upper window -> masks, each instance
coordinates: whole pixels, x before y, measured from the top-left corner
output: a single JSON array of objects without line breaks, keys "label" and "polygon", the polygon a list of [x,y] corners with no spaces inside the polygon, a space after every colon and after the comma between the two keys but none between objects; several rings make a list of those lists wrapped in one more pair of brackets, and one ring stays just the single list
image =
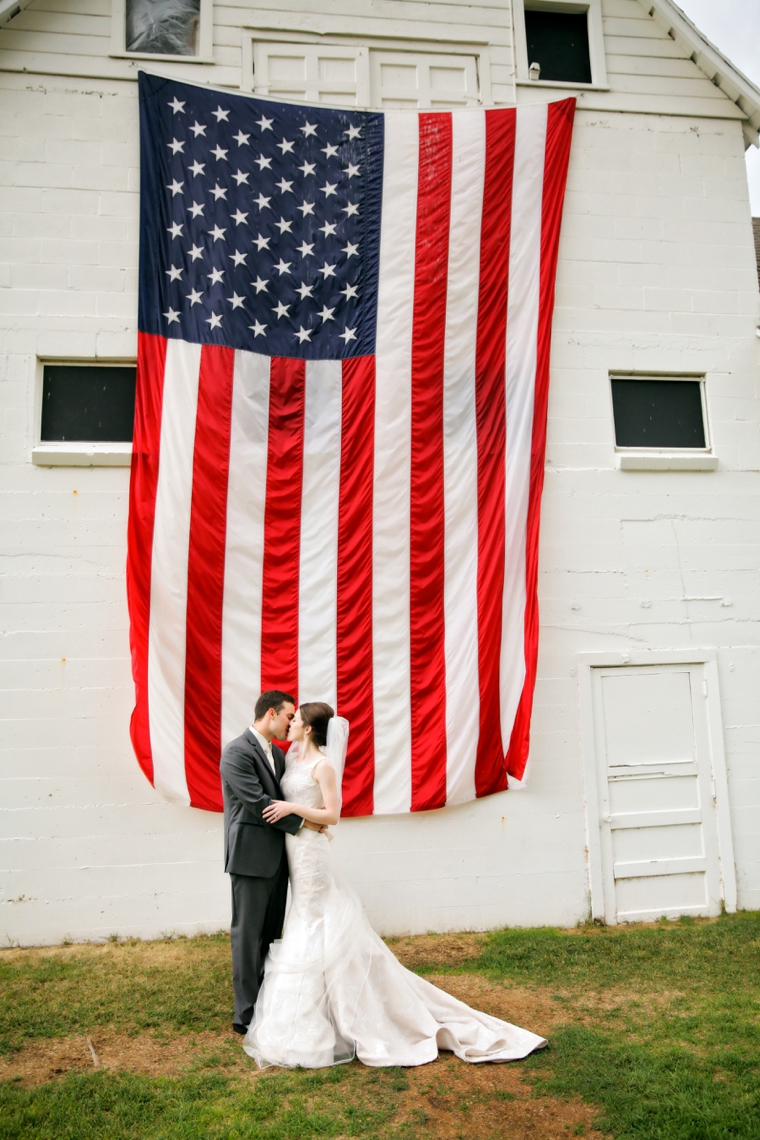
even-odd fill
[{"label": "upper window", "polygon": [[601,5],[601,0],[512,0],[518,84],[533,84],[570,87],[584,86],[607,87]]},{"label": "upper window", "polygon": [[476,105],[489,101],[490,92],[487,88],[487,62],[482,55],[459,53],[438,54],[409,51],[393,51],[357,46],[273,42],[257,39],[252,51],[253,91],[258,94],[295,102],[318,102],[330,105],[382,108],[437,108]]},{"label": "upper window", "polygon": [[590,84],[592,79],[588,37],[588,24],[587,13],[534,10],[525,8],[525,25],[529,70],[538,79],[553,81],[565,81],[575,84]]},{"label": "upper window", "polygon": [[136,370],[133,366],[45,365],[43,375],[42,405],[40,437],[41,442],[127,442],[133,439]]},{"label": "upper window", "polygon": [[704,378],[680,376],[611,376],[611,388],[615,441],[620,466],[624,468],[655,469],[711,469],[717,466],[717,459],[711,452],[706,409]]},{"label": "upper window", "polygon": [[133,52],[182,56],[197,56],[200,15],[200,0],[126,0],[126,51]]},{"label": "upper window", "polygon": [[213,0],[112,0],[112,55],[167,59],[182,58],[189,61],[212,61]]}]

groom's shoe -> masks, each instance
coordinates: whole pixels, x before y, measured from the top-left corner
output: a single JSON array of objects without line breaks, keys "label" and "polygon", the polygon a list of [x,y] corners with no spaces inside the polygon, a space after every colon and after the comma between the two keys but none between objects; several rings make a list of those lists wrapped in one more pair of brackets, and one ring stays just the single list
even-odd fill
[{"label": "groom's shoe", "polygon": [[248,1027],[241,1025],[237,1023],[233,1023],[232,1028],[234,1032],[240,1035],[245,1035],[248,1031]]}]

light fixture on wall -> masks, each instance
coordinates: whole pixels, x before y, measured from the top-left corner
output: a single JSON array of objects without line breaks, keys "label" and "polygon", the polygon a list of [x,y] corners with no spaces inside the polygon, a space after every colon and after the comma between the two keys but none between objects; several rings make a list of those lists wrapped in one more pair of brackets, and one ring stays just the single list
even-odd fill
[{"label": "light fixture on wall", "polygon": [[540,78],[541,70],[541,66],[539,62],[534,62],[530,64],[529,71],[529,76],[530,80],[534,81],[538,81]]}]

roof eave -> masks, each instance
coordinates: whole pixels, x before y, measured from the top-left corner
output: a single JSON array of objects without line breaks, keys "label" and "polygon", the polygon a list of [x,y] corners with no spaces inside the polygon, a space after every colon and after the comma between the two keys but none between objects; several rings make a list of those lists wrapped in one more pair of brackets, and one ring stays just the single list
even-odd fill
[{"label": "roof eave", "polygon": [[738,106],[745,116],[742,124],[746,145],[760,145],[760,89],[753,83],[711,43],[672,0],[638,0],[641,6],[689,56],[695,64],[728,99]]}]

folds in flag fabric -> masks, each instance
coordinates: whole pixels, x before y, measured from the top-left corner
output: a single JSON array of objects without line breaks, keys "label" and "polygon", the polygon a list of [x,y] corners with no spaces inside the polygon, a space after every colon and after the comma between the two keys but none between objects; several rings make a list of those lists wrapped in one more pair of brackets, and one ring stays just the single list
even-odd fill
[{"label": "folds in flag fabric", "polygon": [[438,808],[500,791],[526,768],[538,641],[537,563],[555,271],[575,101],[510,109],[373,113],[279,104],[142,75],[139,361],[128,540],[128,590],[136,702],[131,729],[135,752],[146,775],[166,797],[204,809],[221,809],[218,767],[222,746],[249,725],[258,692],[276,686],[303,700],[328,700],[351,724],[343,787],[344,814],[400,813]]}]

